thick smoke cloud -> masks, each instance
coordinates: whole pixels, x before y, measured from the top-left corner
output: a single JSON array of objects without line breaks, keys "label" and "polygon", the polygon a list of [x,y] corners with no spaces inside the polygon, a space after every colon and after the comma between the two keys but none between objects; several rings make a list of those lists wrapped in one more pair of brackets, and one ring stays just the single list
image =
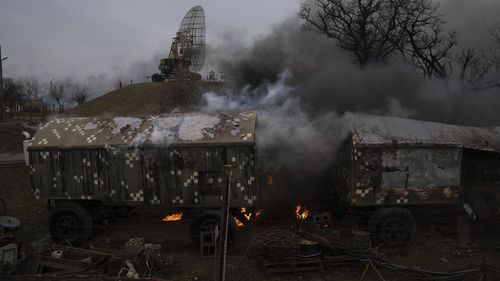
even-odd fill
[{"label": "thick smoke cloud", "polygon": [[[235,60],[225,60],[220,66],[233,75],[237,88],[258,89],[261,84],[277,82],[280,74],[287,70],[292,78],[285,81],[285,86],[292,88],[290,95],[300,99],[301,106],[311,117],[332,111],[339,113],[350,111],[392,115],[438,121],[447,121],[451,113],[448,98],[442,81],[432,81],[425,79],[416,71],[394,60],[384,65],[370,65],[362,68],[353,63],[349,54],[338,49],[334,41],[318,34],[302,30],[300,20],[293,18],[276,27],[270,35],[259,40],[249,49],[241,50]],[[240,91],[241,95],[246,95],[246,91]]]},{"label": "thick smoke cloud", "polygon": [[[231,75],[234,86],[225,93],[207,93],[203,96],[205,103],[203,110],[233,110],[254,109],[259,112],[257,137],[258,147],[265,160],[268,169],[304,172],[290,181],[292,185],[298,185],[300,178],[307,178],[306,174],[331,174],[337,161],[341,158],[338,152],[349,132],[344,113],[348,112],[395,116],[441,122],[454,122],[462,125],[485,126],[500,126],[500,96],[497,90],[467,93],[462,98],[458,119],[455,115],[456,109],[454,85],[441,80],[424,78],[419,72],[395,57],[384,64],[361,67],[355,64],[349,54],[337,47],[335,41],[319,34],[303,30],[301,22],[296,16],[274,27],[270,34],[259,39],[250,48],[232,44],[222,44],[212,51],[231,56],[221,56],[219,67]],[[473,36],[466,33],[472,30],[478,31],[479,27],[467,27],[461,33],[459,21],[455,20],[446,28],[456,29],[464,45],[474,42]],[[456,16],[465,10],[442,10],[446,16]],[[486,30],[481,42],[487,42],[473,47],[488,48]],[[442,2],[442,9],[451,8],[448,2]],[[485,30],[487,24],[479,23]],[[500,4],[494,4],[495,8],[500,8]],[[480,9],[474,8],[476,14]],[[489,6],[491,16],[492,5]]]},{"label": "thick smoke cloud", "polygon": [[348,135],[347,124],[341,115],[347,111],[420,118],[424,116],[432,120],[443,120],[447,118],[446,97],[437,95],[438,83],[428,83],[416,73],[401,65],[394,64],[379,66],[369,66],[363,69],[352,63],[351,58],[339,50],[333,41],[312,33],[303,31],[299,19],[291,19],[275,27],[270,35],[262,38],[249,48],[230,49],[235,45],[219,47],[236,55],[230,60],[222,60],[220,67],[226,70],[234,79],[233,86],[224,93],[207,93],[203,95],[205,103],[203,110],[215,111],[220,110],[258,110],[258,122],[257,140],[260,153],[265,156],[265,164],[268,168],[294,170],[301,172],[320,174],[332,167],[340,157],[337,153]]},{"label": "thick smoke cloud", "polygon": [[[286,81],[286,86],[294,88],[289,95],[300,99],[301,107],[311,116],[333,111],[339,114],[348,111],[407,117],[443,122],[454,122],[464,125],[485,126],[500,125],[500,116],[496,108],[500,103],[500,95],[495,95],[496,90],[466,93],[458,110],[459,114],[458,119],[454,115],[457,110],[454,100],[458,91],[449,90],[455,86],[440,79],[432,80],[425,78],[415,69],[403,63],[397,56],[383,65],[370,65],[362,68],[354,63],[348,53],[338,48],[335,41],[320,34],[304,31],[300,20],[295,16],[276,26],[269,35],[261,38],[248,48],[234,48],[234,44],[223,45],[218,48],[231,55],[222,60],[220,67],[233,75],[237,88],[254,89],[265,83],[278,81],[280,73],[287,70],[293,78]],[[477,52],[493,49],[488,34],[488,26],[499,20],[500,14],[500,2],[483,0],[477,1],[458,0],[460,1],[440,1],[441,10],[447,21],[446,30],[457,30],[459,45],[454,50],[456,56],[465,48],[473,47]]]},{"label": "thick smoke cloud", "polygon": [[[313,117],[303,110],[300,98],[292,96],[294,88],[287,85],[288,81],[294,79],[289,72],[286,70],[278,75],[278,80],[274,82],[265,82],[253,89],[248,86],[238,90],[232,89],[223,94],[210,92],[203,94],[204,105],[201,110],[208,111],[239,110],[254,110],[258,111],[257,134],[257,143],[260,155],[265,155],[264,168],[281,169],[279,168],[294,169],[299,168],[315,174],[320,173],[329,166],[342,140],[347,136],[348,130],[344,125],[339,116],[333,111],[323,113]],[[299,163],[309,163],[306,165],[296,165]]]}]

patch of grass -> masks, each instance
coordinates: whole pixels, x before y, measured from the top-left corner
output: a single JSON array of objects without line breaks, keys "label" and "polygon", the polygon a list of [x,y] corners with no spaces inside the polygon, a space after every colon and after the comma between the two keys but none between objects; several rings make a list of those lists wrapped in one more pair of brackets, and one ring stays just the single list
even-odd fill
[{"label": "patch of grass", "polygon": [[219,82],[203,81],[175,80],[155,83],[150,82],[130,85],[124,87],[110,92],[87,102],[82,105],[67,112],[67,115],[74,116],[105,116],[158,114],[163,113],[170,112],[175,109],[182,111],[186,111],[194,108],[199,105],[201,94],[209,91],[213,91],[217,92],[222,90],[224,84]]}]

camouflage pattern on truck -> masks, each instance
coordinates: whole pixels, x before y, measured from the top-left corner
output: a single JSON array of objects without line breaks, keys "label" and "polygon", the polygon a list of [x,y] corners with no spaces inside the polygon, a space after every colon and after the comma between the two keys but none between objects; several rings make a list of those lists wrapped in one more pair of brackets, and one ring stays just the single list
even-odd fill
[{"label": "camouflage pattern on truck", "polygon": [[224,165],[232,165],[231,204],[235,207],[256,207],[258,188],[255,169],[255,130],[256,112],[221,113],[184,113],[146,117],[126,117],[104,118],[88,117],[56,119],[48,122],[35,134],[28,148],[33,193],[36,198],[43,199],[98,200],[111,205],[150,205],[166,207],[220,207],[221,189],[225,181]]},{"label": "camouflage pattern on truck", "polygon": [[[344,189],[345,199],[349,205],[358,207],[369,206],[435,204],[460,203],[464,199],[462,195],[466,193],[470,194],[485,190],[492,196],[500,195],[500,128],[483,128],[467,127],[392,117],[351,115],[349,140],[346,144],[344,174],[345,184]],[[491,159],[488,165],[480,164],[485,161],[471,161],[478,158],[483,159]]]}]

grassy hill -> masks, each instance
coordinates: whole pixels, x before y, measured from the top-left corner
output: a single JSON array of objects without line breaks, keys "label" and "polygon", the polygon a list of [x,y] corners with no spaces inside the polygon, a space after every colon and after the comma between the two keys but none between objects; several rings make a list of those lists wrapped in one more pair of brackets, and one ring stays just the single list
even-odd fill
[{"label": "grassy hill", "polygon": [[110,92],[87,102],[82,105],[67,112],[67,115],[74,116],[93,116],[108,115],[112,116],[123,115],[132,115],[155,114],[170,112],[175,109],[185,111],[197,106],[199,102],[201,94],[210,91],[218,92],[222,90],[223,86],[222,82],[200,81],[178,80],[154,83],[150,82],[130,85]]}]

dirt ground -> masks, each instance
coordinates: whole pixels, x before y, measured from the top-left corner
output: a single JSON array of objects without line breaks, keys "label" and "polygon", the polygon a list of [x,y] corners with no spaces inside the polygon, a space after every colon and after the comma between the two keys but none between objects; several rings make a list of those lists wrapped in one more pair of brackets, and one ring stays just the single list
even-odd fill
[{"label": "dirt ground", "polygon": [[[173,222],[163,222],[161,213],[138,213],[129,218],[119,219],[108,226],[98,228],[94,235],[83,247],[122,256],[125,242],[130,238],[143,237],[147,243],[159,243],[162,247],[162,255],[169,263],[168,269],[161,272],[158,277],[167,280],[214,280],[215,257],[202,257],[188,237],[187,221]],[[437,233],[432,234],[421,232],[417,237],[415,245],[405,250],[381,250],[393,263],[432,270],[449,271],[470,264],[479,264],[484,262],[496,266],[500,266],[500,248],[498,248],[498,233],[493,233],[494,243],[484,248],[472,243],[465,248],[460,247],[452,235],[444,236]],[[0,170],[0,197],[6,201],[9,215],[19,218],[22,224],[17,233],[17,241],[22,243],[24,251],[28,254],[34,252],[30,242],[36,241],[47,235],[47,212],[45,202],[31,198],[28,169],[22,165],[1,165]],[[245,259],[244,253],[254,237],[273,226],[282,225],[286,228],[292,223],[285,217],[281,219],[263,217],[252,228],[239,231],[237,239],[229,250],[227,280],[346,280],[359,280],[363,267],[342,267],[313,272],[266,275],[257,261]],[[349,223],[337,222],[337,226],[343,233],[347,233],[351,227]],[[370,270],[364,280],[381,280]]]},{"label": "dirt ground", "polygon": [[207,92],[216,92],[221,91],[223,87],[223,83],[210,81],[183,81],[167,81],[155,83],[141,83],[125,86],[121,88],[110,92],[89,101],[73,109],[67,111],[64,115],[71,116],[117,116],[122,115],[126,116],[148,114],[146,115],[172,112],[172,110],[180,111],[184,111],[200,105],[199,103],[201,94]]}]

